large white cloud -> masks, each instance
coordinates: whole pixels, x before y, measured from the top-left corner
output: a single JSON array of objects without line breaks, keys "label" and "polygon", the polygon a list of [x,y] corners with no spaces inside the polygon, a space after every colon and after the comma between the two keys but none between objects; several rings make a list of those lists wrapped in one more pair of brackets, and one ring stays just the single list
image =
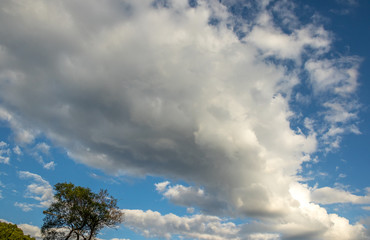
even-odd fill
[{"label": "large white cloud", "polygon": [[[355,119],[354,102],[346,103],[356,87],[358,59],[348,58],[349,64],[339,64],[334,60],[321,60],[330,48],[330,34],[321,26],[314,23],[292,25],[290,33],[283,32],[274,22],[274,15],[267,8],[269,1],[245,5],[255,16],[243,22],[227,11],[228,4],[234,4],[239,1],[199,1],[196,8],[191,8],[186,0],[168,1],[165,7],[148,0],[134,1],[11,1],[0,2],[0,95],[1,100],[0,117],[9,123],[19,144],[32,143],[41,132],[58,145],[65,147],[73,159],[113,173],[140,175],[151,174],[184,180],[199,186],[205,191],[203,196],[193,194],[196,187],[171,189],[185,194],[207,212],[207,202],[199,197],[207,196],[223,206],[231,216],[247,216],[266,221],[270,230],[288,236],[312,236],[330,239],[337,223],[348,233],[362,234],[363,230],[360,225],[351,225],[342,218],[329,214],[317,205],[309,203],[311,199],[305,195],[309,187],[297,183],[302,162],[310,160],[310,155],[317,150],[318,139],[330,147],[336,139],[324,136],[335,136],[347,129],[355,129],[350,119]],[[303,84],[299,71],[308,71],[314,91],[331,93],[336,100],[323,102],[316,99],[327,111],[317,117],[325,122],[324,126],[314,125],[306,131],[291,129],[290,120],[294,114],[290,105],[296,85]],[[246,37],[237,36],[229,24],[240,23]],[[337,130],[338,106],[349,113],[342,117],[341,130]],[[301,54],[311,56],[313,60],[304,63]],[[334,79],[327,83],[325,72],[332,73]],[[39,200],[45,205],[51,199],[42,195]],[[283,18],[292,18],[293,13],[285,10]],[[167,190],[167,195],[174,201],[180,202]],[[290,60],[291,68],[281,64]],[[279,12],[277,4],[272,11]],[[320,94],[313,94],[314,98],[320,98]],[[275,219],[283,219],[284,225]],[[208,22],[215,18],[213,25]]]}]

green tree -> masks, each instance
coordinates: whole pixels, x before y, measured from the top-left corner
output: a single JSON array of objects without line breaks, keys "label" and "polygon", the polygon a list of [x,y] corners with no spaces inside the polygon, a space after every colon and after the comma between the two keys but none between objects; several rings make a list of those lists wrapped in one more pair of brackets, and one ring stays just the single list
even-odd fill
[{"label": "green tree", "polygon": [[117,200],[107,194],[107,190],[102,190],[98,193],[94,193],[88,188],[77,186],[71,183],[59,183],[54,186],[56,193],[54,197],[55,200],[48,209],[44,212],[45,216],[43,225],[41,231],[45,240],[60,239],[78,239],[88,240],[95,239],[100,230],[106,227],[113,227],[122,222],[123,220],[123,213],[117,208]]},{"label": "green tree", "polygon": [[23,231],[14,224],[2,222],[0,222],[0,240],[35,240],[35,238],[31,237],[28,235],[24,235]]}]

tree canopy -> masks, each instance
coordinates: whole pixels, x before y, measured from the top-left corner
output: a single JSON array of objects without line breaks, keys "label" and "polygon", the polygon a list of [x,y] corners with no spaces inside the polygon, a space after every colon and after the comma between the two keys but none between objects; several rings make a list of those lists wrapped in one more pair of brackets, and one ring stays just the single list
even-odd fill
[{"label": "tree canopy", "polygon": [[35,240],[35,238],[31,237],[28,235],[24,235],[23,231],[14,224],[2,222],[0,222],[0,240]]},{"label": "tree canopy", "polygon": [[77,186],[71,183],[59,183],[54,186],[56,193],[54,197],[56,199],[44,213],[45,214],[44,221],[41,231],[45,240],[58,239],[79,239],[88,240],[95,239],[100,230],[106,227],[113,227],[122,222],[123,220],[123,213],[117,208],[117,200],[110,196],[108,194],[107,190],[102,190],[98,193],[94,193],[88,188]]}]

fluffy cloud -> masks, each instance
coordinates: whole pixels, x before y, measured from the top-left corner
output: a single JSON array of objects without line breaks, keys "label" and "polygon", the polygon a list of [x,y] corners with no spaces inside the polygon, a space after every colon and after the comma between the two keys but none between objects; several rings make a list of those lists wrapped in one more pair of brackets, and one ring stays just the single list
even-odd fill
[{"label": "fluffy cloud", "polygon": [[[241,26],[244,35],[233,32],[232,27],[243,19],[232,15],[227,9],[238,1],[198,1],[197,7],[190,7],[187,0],[167,1],[164,7],[149,0],[139,1],[44,1],[4,1],[0,2],[0,97],[1,103],[0,118],[8,122],[19,144],[31,144],[40,133],[66,149],[72,158],[88,165],[118,174],[144,175],[149,174],[181,179],[200,187],[193,187],[158,185],[160,190],[172,201],[185,206],[198,205],[211,213],[213,203],[218,203],[233,216],[253,217],[267,223],[271,231],[289,236],[312,236],[330,239],[341,226],[340,236],[360,236],[364,229],[359,225],[351,225],[345,219],[329,214],[322,208],[310,202],[308,186],[298,183],[301,166],[317,149],[318,138],[328,146],[335,144],[343,131],[337,128],[356,129],[351,120],[356,118],[355,103],[347,103],[356,88],[358,60],[354,58],[326,59],[322,54],[330,50],[330,34],[321,26],[314,23],[292,25],[290,34],[283,32],[274,22],[274,14],[267,8],[269,1],[250,4],[248,9],[255,13]],[[325,111],[311,118],[323,119],[325,126],[314,125],[308,132],[292,129],[290,120],[294,114],[291,102],[296,85],[305,83],[300,77],[303,70],[311,77],[307,84],[314,92],[313,96]],[[26,195],[46,207],[52,200],[51,186],[38,175],[20,171],[20,176],[32,179],[36,182],[28,186]],[[226,231],[215,236],[226,237],[235,226],[225,225],[216,217],[207,221]],[[331,101],[320,101],[325,92],[336,98]],[[134,214],[162,217],[154,212],[140,212]],[[295,16],[285,11],[283,18]],[[210,233],[206,224],[204,239]],[[283,64],[286,60],[291,61],[290,68]],[[279,13],[277,4],[272,10]],[[339,115],[343,108],[347,114]],[[166,214],[164,221],[168,218],[175,218]],[[312,60],[304,62],[308,55]]]},{"label": "fluffy cloud", "polygon": [[[122,210],[125,214],[125,225],[133,230],[138,232],[147,237],[162,238],[170,239],[176,236],[187,239],[208,239],[212,240],[221,239],[245,239],[252,240],[256,239],[260,240],[295,239],[354,239],[368,239],[364,227],[360,224],[350,225],[347,219],[342,218],[335,214],[327,215],[326,211],[315,205],[311,204],[308,208],[316,208],[315,216],[311,215],[310,211],[305,212],[310,215],[300,222],[296,219],[293,221],[287,219],[283,222],[279,221],[272,223],[251,222],[238,225],[218,217],[206,215],[179,216],[172,214],[162,215],[158,212],[149,210],[145,211],[139,210]],[[317,217],[324,217],[321,221],[316,220]],[[318,232],[317,228],[321,229]]]},{"label": "fluffy cloud", "polygon": [[138,210],[122,210],[125,214],[125,220],[124,224],[134,230],[141,232],[145,237],[150,237],[171,239],[172,236],[179,235],[187,238],[198,239],[212,239],[216,240],[227,239],[241,239],[237,237],[239,229],[234,223],[221,221],[223,220],[215,216],[195,215],[188,217],[180,217],[173,214],[162,215],[158,212],[155,212],[150,210],[146,211]]},{"label": "fluffy cloud", "polygon": [[19,177],[23,179],[29,179],[33,180],[33,183],[29,184],[27,187],[24,197],[26,198],[30,198],[35,200],[39,202],[37,204],[33,203],[21,203],[15,202],[15,206],[22,208],[23,211],[29,211],[33,209],[35,207],[49,207],[49,206],[53,201],[54,200],[53,195],[53,189],[51,185],[39,175],[25,171],[19,171]]}]

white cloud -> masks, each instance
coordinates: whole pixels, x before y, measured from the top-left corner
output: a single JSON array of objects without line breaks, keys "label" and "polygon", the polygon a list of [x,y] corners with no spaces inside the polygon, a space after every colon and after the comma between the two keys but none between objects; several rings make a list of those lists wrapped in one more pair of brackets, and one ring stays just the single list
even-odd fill
[{"label": "white cloud", "polygon": [[[355,58],[326,59],[322,54],[330,50],[330,34],[321,26],[314,23],[304,25],[290,26],[291,33],[286,33],[274,23],[274,16],[267,7],[269,0],[258,4],[256,18],[245,22],[246,36],[240,40],[229,26],[235,19],[219,1],[200,1],[197,8],[189,8],[186,0],[174,1],[166,8],[153,8],[150,1],[127,1],[69,0],[60,2],[40,0],[19,4],[9,0],[0,2],[0,98],[1,102],[0,117],[9,123],[19,144],[31,144],[41,134],[68,151],[69,156],[85,164],[118,174],[144,175],[148,174],[183,180],[196,186],[169,186],[165,183],[156,186],[173,202],[187,206],[200,205],[204,211],[212,211],[209,199],[223,203],[222,209],[241,217],[254,217],[269,226],[266,232],[303,237],[302,233],[328,240],[337,233],[341,236],[362,234],[363,230],[360,225],[351,225],[339,216],[329,214],[306,197],[307,186],[298,184],[301,163],[310,161],[310,155],[316,151],[320,138],[325,146],[338,147],[341,134],[354,129],[352,120],[356,118],[356,103],[348,102],[357,87],[357,71],[359,60]],[[302,65],[310,76],[309,89],[313,86],[312,101],[319,102],[324,110],[309,118],[315,123],[307,134],[291,129],[291,118],[293,114],[290,95],[301,82]],[[38,175],[20,171],[20,175],[35,181],[28,186],[26,196],[40,202],[40,206],[46,206],[52,202],[52,187]],[[208,228],[214,224],[222,230],[235,230],[234,226],[221,223],[219,219],[201,216],[186,220],[191,222],[198,218],[206,218],[206,232],[199,231],[203,234],[228,235]],[[170,215],[161,216],[154,212],[136,211],[137,216],[156,216],[163,220],[163,225],[176,232],[179,226],[168,226],[166,221],[174,219],[182,220]],[[270,59],[292,60],[292,69]],[[208,24],[209,18],[215,16],[221,20],[215,27]],[[325,119],[325,127],[317,124],[314,119]],[[285,17],[294,18],[290,13],[284,11]],[[233,4],[237,1],[229,0],[224,4]],[[328,94],[325,101],[319,97]],[[265,234],[264,230],[252,233]],[[154,234],[164,234],[153,229]],[[50,161],[46,167],[54,165]]]},{"label": "white cloud", "polygon": [[187,217],[180,217],[173,214],[162,215],[158,212],[155,212],[150,210],[146,211],[138,210],[123,210],[125,217],[124,225],[143,234],[146,237],[163,238],[170,239],[174,235],[179,235],[186,238],[199,239],[241,239],[237,237],[239,229],[234,223],[224,221],[218,217],[202,215],[195,215]]},{"label": "white cloud", "polygon": [[19,146],[15,146],[13,149],[13,152],[17,155],[22,155],[22,152]]},{"label": "white cloud", "polygon": [[9,164],[10,160],[10,156],[9,158],[10,152],[9,145],[5,142],[4,141],[0,141],[0,163]]},{"label": "white cloud", "polygon": [[300,29],[295,30],[292,34],[286,34],[282,31],[272,27],[270,22],[267,26],[259,26],[255,27],[247,37],[246,40],[249,41],[255,45],[261,50],[263,51],[266,56],[272,56],[284,59],[285,58],[289,58],[294,59],[299,61],[302,54],[305,50],[305,47],[310,47],[316,50],[326,51],[326,48],[328,48],[330,41],[328,34],[323,28],[310,25],[304,27]]},{"label": "white cloud", "polygon": [[28,172],[29,171],[19,171],[18,173],[20,178],[25,179],[29,179],[33,180],[33,183],[29,184],[27,187],[24,197],[26,198],[30,198],[35,200],[39,202],[37,204],[33,203],[15,203],[15,206],[22,208],[23,211],[29,211],[33,209],[34,207],[38,207],[47,208],[53,202],[54,198],[52,186],[50,185],[48,181],[45,180],[40,176],[36,174]]},{"label": "white cloud", "polygon": [[55,165],[57,165],[53,162],[55,161],[50,161],[52,162],[46,163],[42,166],[46,169],[50,170],[51,169],[55,169]]},{"label": "white cloud", "polygon": [[39,227],[33,225],[27,224],[18,224],[17,226],[22,229],[25,235],[29,235],[36,238],[37,240],[41,240],[42,238],[41,231]]},{"label": "white cloud", "polygon": [[354,92],[357,87],[357,76],[360,59],[356,57],[343,57],[339,59],[309,60],[305,65],[305,67],[310,74],[314,89],[317,94],[323,92],[331,91],[339,95],[347,95]]},{"label": "white cloud", "polygon": [[[289,219],[288,217],[284,223],[278,220],[276,222],[262,223],[258,221],[237,225],[227,220],[223,220],[218,217],[206,215],[195,215],[182,217],[172,214],[162,215],[158,212],[149,210],[145,211],[139,210],[122,210],[125,214],[125,220],[124,225],[141,234],[146,237],[170,239],[175,236],[182,238],[219,240],[228,239],[246,239],[250,240],[259,239],[273,240],[280,239],[339,239],[343,240],[360,239],[367,239],[364,227],[360,224],[350,225],[347,219],[342,218],[335,214],[327,214],[325,210],[314,204],[310,204],[304,207],[305,214],[309,214],[309,218],[301,219]],[[308,209],[313,207],[316,211],[312,216],[313,212]],[[317,221],[316,217],[322,217],[321,221]],[[316,231],[318,226],[321,230],[320,232]]]},{"label": "white cloud", "polygon": [[50,150],[50,146],[47,144],[43,142],[39,143],[35,146],[35,150],[36,149],[44,154],[48,155]]},{"label": "white cloud", "polygon": [[22,211],[27,212],[31,211],[32,210],[34,209],[32,208],[38,207],[40,206],[36,204],[24,203],[15,202],[14,205],[14,206],[18,207],[22,209]]},{"label": "white cloud", "polygon": [[346,176],[346,174],[342,173],[340,173],[338,177],[341,178],[345,178]]},{"label": "white cloud", "polygon": [[355,195],[349,192],[342,189],[336,188],[325,187],[321,188],[313,189],[312,194],[312,200],[317,203],[324,204],[343,203],[364,204],[370,204],[370,195],[362,196]]},{"label": "white cloud", "polygon": [[[41,240],[42,238],[41,231],[39,227],[32,225],[23,223],[21,224],[17,224],[18,227],[22,230],[25,235],[29,235],[36,238],[36,240]],[[3,219],[0,219],[0,222],[10,223],[12,223]],[[14,224],[13,222],[12,224]]]},{"label": "white cloud", "polygon": [[31,150],[33,150],[32,154],[35,159],[42,165],[44,169],[50,170],[54,170],[56,165],[54,161],[52,161],[46,162],[44,159],[45,156],[48,157],[50,156],[50,146],[47,144],[43,142],[39,143]]}]

